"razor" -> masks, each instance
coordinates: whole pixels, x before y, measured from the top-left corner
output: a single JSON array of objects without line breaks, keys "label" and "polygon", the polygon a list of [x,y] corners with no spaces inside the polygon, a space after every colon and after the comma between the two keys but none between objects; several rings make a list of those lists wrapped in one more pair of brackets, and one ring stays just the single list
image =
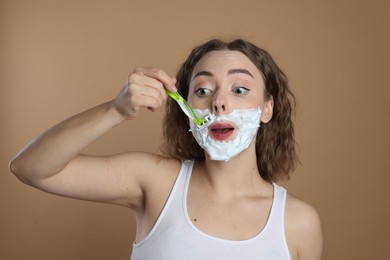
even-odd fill
[{"label": "razor", "polygon": [[167,94],[178,103],[178,104],[184,113],[196,124],[198,128],[203,128],[206,124],[206,123],[210,121],[210,116],[208,115],[204,117],[198,117],[188,102],[177,92],[172,92],[166,89],[165,89]]}]

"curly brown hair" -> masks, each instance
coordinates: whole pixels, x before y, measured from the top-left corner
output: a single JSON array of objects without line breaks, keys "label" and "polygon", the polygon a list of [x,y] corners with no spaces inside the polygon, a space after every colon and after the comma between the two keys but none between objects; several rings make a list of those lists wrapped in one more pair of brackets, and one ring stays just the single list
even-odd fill
[{"label": "curly brown hair", "polygon": [[[177,74],[177,81],[176,86],[180,94],[187,99],[188,95],[188,88],[193,69],[199,60],[207,53],[213,51],[226,50],[239,51],[246,55],[260,71],[264,79],[265,85],[265,96],[266,100],[272,96],[274,100],[273,116],[269,122],[261,125],[256,137],[256,148],[257,164],[259,172],[262,178],[268,181],[275,181],[283,179],[288,179],[290,172],[294,170],[298,159],[294,134],[294,125],[292,119],[292,112],[295,107],[295,98],[288,85],[287,77],[277,65],[269,53],[253,44],[242,39],[236,39],[232,41],[226,42],[219,39],[213,39],[193,49],[187,60],[182,65]],[[176,103],[172,99],[168,99],[166,106],[166,111],[163,123],[163,141],[161,149],[164,154],[183,160],[194,159],[205,159],[205,153],[189,131],[188,119]]]}]

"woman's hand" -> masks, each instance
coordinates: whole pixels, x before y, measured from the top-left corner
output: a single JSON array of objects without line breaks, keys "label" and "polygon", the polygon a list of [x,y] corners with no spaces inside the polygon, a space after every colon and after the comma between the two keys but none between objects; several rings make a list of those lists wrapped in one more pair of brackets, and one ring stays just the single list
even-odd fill
[{"label": "woman's hand", "polygon": [[114,101],[114,105],[117,111],[126,119],[132,119],[136,117],[141,108],[147,107],[146,108],[152,111],[156,110],[165,102],[167,95],[164,88],[174,92],[176,91],[175,82],[176,84],[176,79],[171,77],[163,70],[155,68],[138,67],[131,73],[126,81],[124,86]]}]

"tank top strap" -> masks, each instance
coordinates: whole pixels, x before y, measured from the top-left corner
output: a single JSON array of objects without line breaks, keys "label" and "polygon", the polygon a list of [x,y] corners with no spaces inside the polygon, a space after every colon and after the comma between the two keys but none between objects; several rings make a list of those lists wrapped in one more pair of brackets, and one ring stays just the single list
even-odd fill
[{"label": "tank top strap", "polygon": [[168,210],[169,207],[174,208],[174,210],[177,210],[182,209],[182,206],[186,199],[185,195],[186,191],[192,171],[193,166],[195,161],[193,160],[182,160],[180,169],[174,185],[172,189],[171,193],[169,196],[167,204],[164,210]]},{"label": "tank top strap", "polygon": [[284,212],[286,200],[287,193],[286,189],[274,183],[273,182],[274,190],[274,204],[275,210],[274,212],[279,218],[282,217],[281,219],[284,220]]},{"label": "tank top strap", "polygon": [[[283,240],[285,240],[284,218],[285,210],[285,205],[286,201],[287,193],[286,189],[280,186],[275,183],[272,183],[274,187],[274,193],[272,206],[269,215],[265,229],[263,232],[275,235],[277,234],[280,235]],[[287,243],[286,240],[285,243]]]},{"label": "tank top strap", "polygon": [[180,171],[176,181],[177,184],[176,185],[178,189],[178,193],[182,195],[180,196],[176,196],[179,197],[183,200],[186,200],[186,197],[185,197],[188,187],[192,173],[192,171],[195,161],[193,160],[183,160],[182,163]]},{"label": "tank top strap", "polygon": [[181,166],[181,168],[178,175],[173,189],[170,195],[169,200],[172,200],[171,204],[171,209],[175,209],[173,210],[178,214],[177,217],[181,216],[181,217],[185,216],[184,205],[186,202],[186,194],[189,183],[191,177],[192,171],[195,161],[193,160],[183,160]]}]

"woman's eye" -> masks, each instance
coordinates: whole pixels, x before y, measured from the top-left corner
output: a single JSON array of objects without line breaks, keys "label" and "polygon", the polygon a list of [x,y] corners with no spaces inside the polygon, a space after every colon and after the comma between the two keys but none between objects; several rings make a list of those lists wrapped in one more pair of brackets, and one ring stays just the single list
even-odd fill
[{"label": "woman's eye", "polygon": [[206,88],[198,88],[195,92],[196,95],[199,96],[206,96],[210,94],[211,92],[211,90]]},{"label": "woman's eye", "polygon": [[237,95],[244,95],[248,93],[249,91],[249,89],[244,87],[236,87],[234,88],[233,89],[233,93]]}]

